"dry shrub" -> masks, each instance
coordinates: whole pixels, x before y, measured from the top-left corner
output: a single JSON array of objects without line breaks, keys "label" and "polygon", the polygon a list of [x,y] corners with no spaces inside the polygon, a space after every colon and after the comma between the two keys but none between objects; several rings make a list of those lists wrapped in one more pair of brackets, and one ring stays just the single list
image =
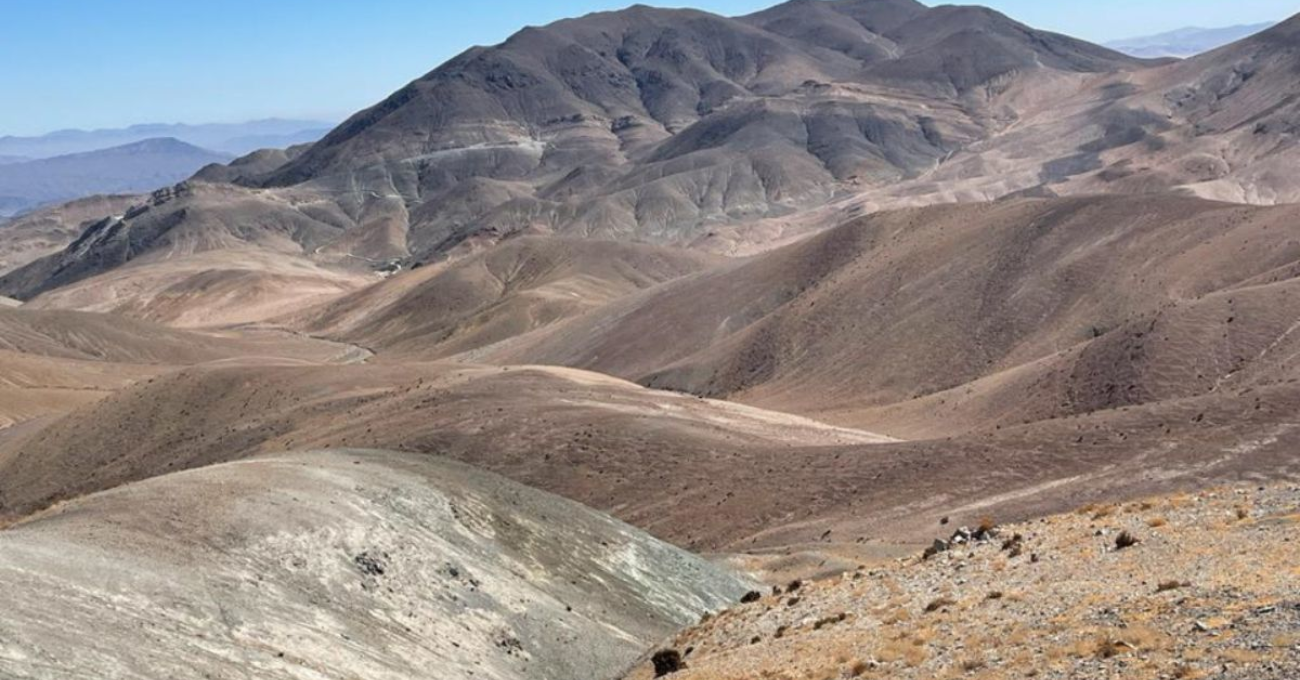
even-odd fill
[{"label": "dry shrub", "polygon": [[1163,517],[1156,517],[1149,519],[1146,523],[1149,528],[1158,528],[1163,527],[1168,525],[1167,519]]},{"label": "dry shrub", "polygon": [[1117,512],[1118,507],[1112,504],[1107,504],[1103,505],[1096,505],[1092,506],[1091,515],[1094,521],[1106,518],[1113,515]]},{"label": "dry shrub", "polygon": [[1300,646],[1300,633],[1286,633],[1274,637],[1270,642],[1273,647],[1282,648],[1292,648]]},{"label": "dry shrub", "polygon": [[877,651],[876,658],[885,663],[900,662],[910,667],[916,667],[925,662],[929,655],[924,644],[917,644],[906,636],[885,642]]},{"label": "dry shrub", "polygon": [[1261,662],[1265,657],[1261,653],[1246,649],[1234,648],[1225,650],[1219,653],[1220,660],[1228,663],[1247,664]]},{"label": "dry shrub", "polygon": [[837,615],[825,617],[818,620],[814,623],[813,628],[815,630],[819,630],[824,627],[845,621],[848,617],[848,613],[841,613]]}]

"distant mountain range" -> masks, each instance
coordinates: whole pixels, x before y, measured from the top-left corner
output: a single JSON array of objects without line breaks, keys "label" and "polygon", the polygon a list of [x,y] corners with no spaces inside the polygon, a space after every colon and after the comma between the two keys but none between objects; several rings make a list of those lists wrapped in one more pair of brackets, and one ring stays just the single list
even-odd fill
[{"label": "distant mountain range", "polygon": [[308,120],[267,119],[242,123],[189,125],[183,124],[145,124],[116,129],[83,130],[69,129],[34,137],[0,136],[0,164],[7,164],[6,156],[21,159],[40,159],[112,148],[152,139],[171,138],[202,148],[237,156],[264,148],[279,148],[315,141],[323,136],[333,127],[332,123]]},{"label": "distant mountain range", "polygon": [[1108,47],[1135,57],[1150,58],[1172,57],[1185,58],[1206,52],[1258,33],[1274,26],[1276,22],[1264,23],[1217,28],[1190,27],[1155,35],[1130,38],[1107,43]]},{"label": "distant mountain range", "polygon": [[43,205],[66,201],[94,194],[133,193],[148,191],[173,184],[189,177],[204,166],[231,160],[231,155],[207,150],[173,138],[157,138],[144,140],[113,148],[16,163],[0,164],[0,219]]}]

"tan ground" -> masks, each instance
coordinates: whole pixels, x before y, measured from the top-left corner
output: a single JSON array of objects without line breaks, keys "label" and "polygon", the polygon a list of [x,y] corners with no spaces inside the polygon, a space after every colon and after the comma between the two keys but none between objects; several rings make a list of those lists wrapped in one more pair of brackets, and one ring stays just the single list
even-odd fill
[{"label": "tan ground", "polygon": [[33,419],[64,414],[139,381],[192,365],[227,361],[254,362],[267,358],[304,364],[341,363],[364,360],[369,353],[352,346],[307,338],[276,330],[243,329],[211,333],[191,333],[115,316],[75,312],[58,312],[0,307],[0,431]]},{"label": "tan ground", "polygon": [[[686,653],[687,670],[667,675],[674,680],[832,680],[844,678],[949,680],[1214,678],[1249,680],[1287,680],[1300,674],[1300,541],[1300,488],[1276,486],[1185,494],[1119,505],[1097,505],[1031,523],[1001,527],[990,542],[963,545],[924,561],[919,556],[873,565],[740,606],[711,618],[662,645]],[[1117,537],[1125,530],[1140,541],[1136,546],[1117,551]],[[649,664],[644,662],[627,680],[651,679]],[[948,537],[957,527],[934,524],[933,534]]]},{"label": "tan ground", "polygon": [[426,359],[442,358],[487,347],[599,308],[623,296],[721,264],[723,259],[685,250],[630,243],[564,238],[522,237],[475,255],[421,268],[279,321],[313,335],[339,338],[389,354]]},{"label": "tan ground", "polygon": [[71,310],[116,314],[181,328],[209,328],[261,322],[334,299],[379,280],[377,275],[323,268],[307,259],[263,250],[231,248],[176,257],[136,261],[109,272],[41,295],[26,303],[30,309]]}]

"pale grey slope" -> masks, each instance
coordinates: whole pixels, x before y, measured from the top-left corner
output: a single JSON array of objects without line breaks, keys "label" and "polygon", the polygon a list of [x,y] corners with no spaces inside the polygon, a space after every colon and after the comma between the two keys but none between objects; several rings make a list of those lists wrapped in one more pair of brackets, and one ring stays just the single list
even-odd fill
[{"label": "pale grey slope", "polygon": [[0,533],[0,581],[6,593],[5,614],[0,620],[0,676],[15,679],[92,677],[103,680],[172,677],[256,677],[268,680],[382,678],[589,680],[616,677],[660,638],[739,598],[748,582],[595,511],[450,461],[392,453],[341,450],[276,456],[174,474],[87,497]]},{"label": "pale grey slope", "polygon": [[1164,57],[1187,58],[1215,49],[1259,33],[1274,26],[1276,22],[1261,23],[1215,28],[1190,27],[1153,35],[1129,38],[1106,43],[1106,46],[1132,56],[1146,58],[1160,58]]}]

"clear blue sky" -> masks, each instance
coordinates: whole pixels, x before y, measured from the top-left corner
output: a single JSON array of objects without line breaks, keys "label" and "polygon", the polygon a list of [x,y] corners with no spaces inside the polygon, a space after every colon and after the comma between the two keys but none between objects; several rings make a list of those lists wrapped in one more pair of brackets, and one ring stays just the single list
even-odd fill
[{"label": "clear blue sky", "polygon": [[[496,43],[523,26],[631,4],[632,0],[275,0],[0,0],[0,134],[36,134],[67,127],[114,127],[143,122],[230,122],[270,116],[339,119],[372,103],[469,46]],[[1188,25],[1220,26],[1284,18],[1300,8],[1291,0],[990,0],[984,3],[1033,25],[1098,41],[1158,32]],[[731,16],[775,4],[776,0],[665,0],[653,4],[688,5]]]}]

